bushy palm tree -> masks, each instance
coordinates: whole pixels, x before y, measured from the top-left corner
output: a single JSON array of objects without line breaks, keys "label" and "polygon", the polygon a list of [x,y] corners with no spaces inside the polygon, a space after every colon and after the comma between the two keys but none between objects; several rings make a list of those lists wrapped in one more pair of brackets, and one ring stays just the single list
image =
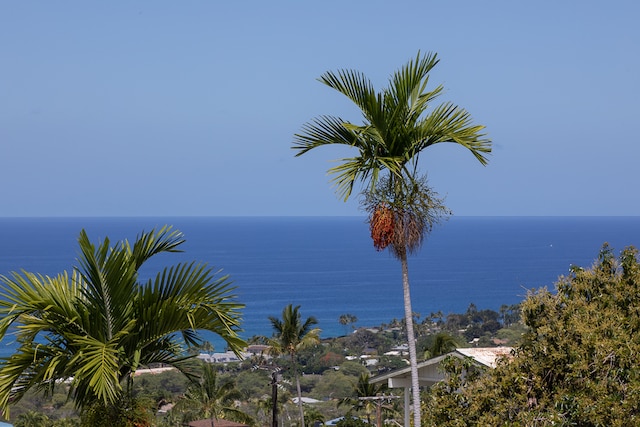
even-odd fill
[{"label": "bushy palm tree", "polygon": [[360,412],[364,412],[368,423],[371,424],[371,416],[376,413],[376,402],[373,400],[365,400],[361,398],[376,397],[386,389],[383,385],[370,383],[370,377],[368,373],[361,373],[354,388],[354,392],[355,396],[351,396],[340,399],[337,404],[338,407],[343,406],[347,406],[347,416],[352,416]]},{"label": "bushy palm tree", "polygon": [[312,327],[318,323],[315,317],[312,316],[303,321],[299,311],[300,307],[289,304],[282,310],[282,319],[271,316],[269,318],[275,334],[268,341],[270,353],[276,355],[289,355],[296,380],[298,403],[301,425],[304,427],[304,415],[301,390],[296,358],[299,351],[314,345],[320,342],[320,329]]},{"label": "bushy palm tree", "polygon": [[34,411],[28,411],[19,415],[14,425],[16,427],[40,427],[47,426],[50,421],[48,416],[42,413]]},{"label": "bushy palm tree", "polygon": [[202,376],[192,380],[184,395],[178,401],[172,410],[182,414],[182,421],[187,422],[200,419],[226,419],[245,423],[252,425],[256,422],[248,415],[239,409],[235,402],[243,397],[232,380],[220,381],[213,366],[208,363],[202,363]]},{"label": "bushy palm tree", "polygon": [[114,405],[127,395],[137,369],[152,364],[171,365],[190,375],[186,364],[190,356],[185,354],[183,344],[190,346],[203,343],[199,332],[206,329],[223,337],[231,349],[239,351],[244,343],[239,337],[242,305],[235,302],[228,276],[219,277],[204,264],[180,263],[164,269],[153,278],[141,284],[138,270],[154,255],[167,252],[179,252],[179,247],[184,241],[182,234],[166,226],[159,230],[140,234],[132,246],[125,240],[112,247],[107,237],[96,248],[83,230],[79,236],[80,258],[71,275],[66,272],[50,277],[27,272],[13,273],[10,277],[0,276],[0,339],[13,332],[19,345],[15,354],[0,360],[0,410],[7,412],[9,404],[21,398],[30,389],[49,391],[60,381],[70,381],[70,395],[80,409],[97,404]]},{"label": "bushy palm tree", "polygon": [[316,422],[322,425],[326,422],[325,416],[315,407],[306,405],[304,407],[304,413],[305,425],[310,426],[315,425]]},{"label": "bushy palm tree", "polygon": [[424,354],[424,358],[427,359],[435,357],[440,356],[453,350],[457,347],[458,343],[456,341],[454,337],[444,332],[439,332],[433,337],[433,341],[430,347],[426,350]]},{"label": "bushy palm tree", "polygon": [[418,169],[418,160],[423,150],[433,145],[446,142],[458,144],[468,149],[483,165],[487,163],[486,154],[491,151],[490,142],[482,132],[485,126],[473,125],[469,112],[447,101],[431,109],[431,104],[443,91],[442,85],[427,91],[429,73],[438,62],[436,54],[418,55],[392,76],[388,87],[377,93],[371,83],[361,72],[350,70],[324,73],[318,80],[345,95],[359,107],[363,116],[363,124],[357,125],[338,117],[321,116],[304,125],[301,132],[293,137],[298,157],[317,147],[337,144],[349,146],[359,151],[357,156],[341,159],[339,164],[329,169],[338,193],[347,201],[358,181],[365,187],[365,208],[370,214],[369,220],[375,247],[380,250],[387,248],[401,261],[405,311],[411,367],[414,427],[420,427],[420,402],[417,364],[410,295],[407,255],[419,249],[425,236],[438,221],[449,214],[441,199],[427,186],[426,177]]}]

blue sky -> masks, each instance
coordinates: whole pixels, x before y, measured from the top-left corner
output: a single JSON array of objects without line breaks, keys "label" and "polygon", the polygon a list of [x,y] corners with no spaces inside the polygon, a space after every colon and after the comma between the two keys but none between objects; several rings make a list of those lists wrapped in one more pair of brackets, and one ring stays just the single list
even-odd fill
[{"label": "blue sky", "polygon": [[0,216],[361,215],[357,199],[344,203],[335,195],[325,171],[346,152],[328,147],[294,159],[291,138],[311,118],[327,113],[360,123],[360,113],[343,97],[315,80],[326,70],[357,69],[368,75],[378,89],[386,85],[389,76],[419,51],[437,52],[440,60],[429,82],[446,86],[441,101],[451,101],[470,111],[476,123],[484,124],[495,147],[488,166],[483,167],[464,149],[451,145],[431,146],[421,158],[423,170],[456,215],[640,215],[638,190],[640,63],[640,4],[634,1],[528,2],[500,1],[273,1],[216,2],[212,1],[60,2],[0,1]]}]

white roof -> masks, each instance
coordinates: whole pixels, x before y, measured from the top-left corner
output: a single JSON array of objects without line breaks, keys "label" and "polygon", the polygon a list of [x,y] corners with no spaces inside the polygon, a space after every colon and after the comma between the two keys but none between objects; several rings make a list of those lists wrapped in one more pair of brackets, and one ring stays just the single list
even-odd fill
[{"label": "white roof", "polygon": [[[447,354],[423,361],[418,363],[418,373],[420,385],[428,387],[444,379],[445,375],[440,368],[440,364],[446,357],[451,356],[460,358],[469,357],[473,359],[478,364],[492,368],[496,366],[496,361],[499,357],[511,355],[512,347],[488,347],[486,348],[459,348]],[[406,367],[371,378],[371,383],[377,383],[386,382],[390,388],[402,387],[406,387],[410,385],[411,367]]]},{"label": "white roof", "polygon": [[[306,397],[302,397],[301,399],[303,403],[311,404],[312,403],[317,403],[321,401],[312,398]],[[298,403],[298,399],[299,398],[296,397],[292,398],[293,403]]]},{"label": "white roof", "polygon": [[494,368],[496,365],[496,360],[500,357],[510,356],[512,348],[510,347],[489,347],[487,348],[460,348],[456,349],[457,352],[465,356],[473,358],[477,362],[489,367]]}]

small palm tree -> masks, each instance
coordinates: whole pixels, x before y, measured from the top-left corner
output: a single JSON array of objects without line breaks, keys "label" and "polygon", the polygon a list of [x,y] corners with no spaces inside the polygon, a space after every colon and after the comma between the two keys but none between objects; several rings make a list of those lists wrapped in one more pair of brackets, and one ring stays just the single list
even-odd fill
[{"label": "small palm tree", "polygon": [[108,237],[96,247],[90,241],[84,230],[80,233],[79,242],[81,254],[71,276],[65,271],[54,278],[25,272],[0,277],[0,340],[13,328],[19,346],[16,353],[0,361],[0,410],[7,414],[9,403],[20,399],[31,388],[50,391],[61,381],[71,379],[70,394],[80,409],[100,404],[107,406],[117,405],[130,394],[134,374],[139,367],[160,363],[175,367],[189,375],[187,362],[190,356],[185,354],[183,343],[192,346],[202,343],[199,331],[206,330],[220,335],[232,350],[239,351],[245,343],[238,337],[241,305],[235,302],[227,276],[218,277],[204,264],[182,263],[166,268],[144,284],[139,281],[139,269],[152,257],[161,253],[179,252],[179,247],[184,241],[182,234],[166,226],[157,232],[142,233],[131,247],[126,240],[111,248]]},{"label": "small palm tree", "polygon": [[317,422],[324,425],[325,420],[325,416],[316,408],[312,406],[304,405],[304,413],[305,425],[310,426],[314,425]]},{"label": "small palm tree", "polygon": [[352,416],[361,412],[364,412],[368,423],[371,424],[371,416],[376,413],[376,402],[372,400],[365,400],[362,398],[375,397],[382,393],[387,388],[383,385],[370,383],[370,375],[367,373],[361,373],[354,389],[355,397],[351,396],[340,399],[337,404],[338,407],[347,406],[348,408],[346,416]]},{"label": "small palm tree", "polygon": [[182,421],[187,422],[202,419],[211,419],[213,424],[213,419],[226,419],[246,423],[251,425],[255,423],[253,418],[241,411],[235,403],[243,396],[231,380],[220,382],[214,368],[210,363],[202,363],[202,377],[192,380],[185,393],[177,402],[172,410],[182,414]]},{"label": "small palm tree", "polygon": [[45,414],[34,411],[28,411],[18,416],[14,425],[16,427],[41,427],[46,426],[49,422],[49,417]]},{"label": "small palm tree", "polygon": [[446,142],[458,144],[468,149],[483,165],[487,163],[486,155],[491,151],[490,141],[481,134],[485,126],[473,125],[468,112],[448,102],[430,109],[432,103],[443,91],[442,85],[427,91],[429,73],[438,62],[436,54],[418,55],[391,77],[388,87],[378,93],[362,73],[351,70],[324,73],[319,80],[353,101],[361,110],[364,124],[358,125],[338,117],[322,116],[304,125],[301,133],[294,135],[294,147],[298,157],[313,149],[328,145],[345,145],[359,151],[357,156],[342,159],[338,165],[330,169],[338,193],[346,201],[350,196],[356,183],[361,182],[365,189],[364,207],[370,213],[369,220],[374,245],[378,250],[389,249],[401,262],[403,290],[411,369],[412,395],[414,409],[414,427],[420,427],[420,400],[416,350],[411,305],[407,256],[421,247],[425,235],[429,233],[434,225],[449,214],[441,199],[427,185],[425,176],[419,172],[418,161],[421,153],[430,146]]},{"label": "small palm tree", "polygon": [[296,381],[299,412],[302,427],[305,425],[301,390],[296,358],[299,351],[314,345],[320,342],[320,329],[312,327],[318,323],[315,317],[309,317],[303,322],[299,310],[300,306],[293,307],[290,303],[282,310],[282,319],[271,316],[269,318],[274,331],[273,337],[267,341],[270,347],[269,352],[274,355],[288,355],[291,361]]},{"label": "small palm tree", "polygon": [[434,336],[432,344],[428,350],[426,350],[424,356],[426,359],[439,356],[444,354],[455,349],[458,345],[454,337],[444,332],[440,332]]},{"label": "small palm tree", "polygon": [[355,329],[353,325],[358,321],[357,316],[356,316],[352,314],[347,313],[340,315],[338,320],[341,325],[345,326],[345,331],[347,330],[347,326],[351,324],[351,328]]}]

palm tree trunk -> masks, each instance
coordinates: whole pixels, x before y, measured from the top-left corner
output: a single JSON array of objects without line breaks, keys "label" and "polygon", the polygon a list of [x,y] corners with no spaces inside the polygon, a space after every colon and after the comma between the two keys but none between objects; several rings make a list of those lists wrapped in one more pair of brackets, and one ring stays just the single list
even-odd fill
[{"label": "palm tree trunk", "polygon": [[298,404],[300,417],[301,427],[305,427],[304,417],[303,402],[302,404],[301,388],[298,373],[296,369],[296,383],[298,398]]},{"label": "palm tree trunk", "polygon": [[420,393],[418,373],[416,346],[413,321],[413,315],[411,302],[407,255],[405,250],[400,254],[402,269],[402,277],[406,327],[409,351],[411,374],[412,395],[413,405],[414,427],[421,427],[421,410]]},{"label": "palm tree trunk", "polygon": [[297,391],[298,399],[298,405],[301,425],[300,423],[300,427],[305,427],[304,417],[304,413],[302,403],[301,387],[300,385],[298,368],[296,362],[294,353],[291,353],[291,360],[295,375]]}]

